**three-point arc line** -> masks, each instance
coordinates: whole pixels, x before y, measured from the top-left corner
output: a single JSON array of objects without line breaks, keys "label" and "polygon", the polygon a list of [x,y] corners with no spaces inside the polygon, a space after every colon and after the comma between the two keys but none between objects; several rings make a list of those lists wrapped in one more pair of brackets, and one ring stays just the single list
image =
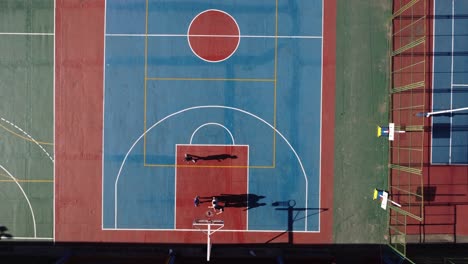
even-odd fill
[{"label": "three-point arc line", "polygon": [[0,117],[0,121],[1,120],[16,128],[18,130],[24,134],[40,148],[48,157],[53,163],[54,161],[54,160],[48,152],[43,148],[41,144],[40,144],[33,138],[27,133],[22,129],[13,123],[7,120],[2,117]]},{"label": "three-point arc line", "polygon": [[16,178],[7,170],[1,165],[0,164],[0,168],[8,174],[20,189],[27,202],[32,216],[33,223],[34,237],[37,237],[36,226],[36,222],[34,212],[31,204],[25,192],[21,186],[18,182]]},{"label": "three-point arc line", "polygon": [[266,121],[259,117],[247,111],[240,109],[232,107],[219,105],[205,105],[203,106],[196,106],[183,109],[168,115],[155,123],[140,135],[135,141],[126,153],[124,158],[120,166],[114,185],[114,228],[117,229],[117,206],[118,186],[118,182],[124,165],[130,153],[136,145],[148,132],[161,123],[167,119],[182,113],[198,109],[203,109],[218,108],[232,110],[240,112],[255,118],[259,120],[268,126],[272,129],[283,139],[293,152],[300,165],[303,175],[304,175],[305,185],[305,231],[307,231],[308,209],[308,182],[307,175],[301,160],[299,156],[295,150],[283,134],[276,129],[276,128]]}]

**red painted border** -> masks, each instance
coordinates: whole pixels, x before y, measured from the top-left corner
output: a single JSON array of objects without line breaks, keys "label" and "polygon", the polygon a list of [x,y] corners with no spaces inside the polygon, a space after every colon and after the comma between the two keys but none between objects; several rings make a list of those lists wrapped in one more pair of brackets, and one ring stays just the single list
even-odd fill
[{"label": "red painted border", "polygon": [[101,200],[102,146],[103,58],[104,36],[104,1],[56,0],[56,59],[55,112],[55,241],[98,241],[102,239],[100,228],[101,222]]},{"label": "red painted border", "polygon": [[[114,242],[189,243],[206,243],[206,236],[200,232],[164,231],[117,231],[101,229],[102,193],[102,180],[103,82],[104,17],[105,1],[101,0],[56,0],[56,76],[55,105],[56,109],[55,130],[55,241],[96,242]],[[328,208],[320,215],[321,227],[320,233],[293,233],[294,244],[332,243],[332,230],[334,119],[335,82],[336,0],[324,0],[323,71],[322,135],[321,186],[321,208]],[[282,232],[225,232],[216,234],[213,239],[218,243],[288,243],[292,237]]]},{"label": "red painted border", "polygon": [[328,213],[321,214],[320,222],[320,226],[323,242],[332,242],[333,214],[333,192],[334,162],[334,139],[335,117],[336,59],[336,0],[324,0],[323,54],[322,114],[322,131],[321,170],[321,208],[328,208]]}]

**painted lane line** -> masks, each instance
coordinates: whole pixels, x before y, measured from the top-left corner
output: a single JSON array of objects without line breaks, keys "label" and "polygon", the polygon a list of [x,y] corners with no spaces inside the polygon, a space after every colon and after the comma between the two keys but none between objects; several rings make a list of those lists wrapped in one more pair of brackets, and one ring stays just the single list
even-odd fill
[{"label": "painted lane line", "polygon": [[[285,36],[263,35],[214,35],[196,34],[192,34],[189,36],[194,37],[204,37],[211,38],[215,37],[226,38],[270,38],[289,39],[320,39],[323,37],[321,36]],[[163,37],[188,37],[188,35],[186,34],[119,34],[117,33],[115,34],[110,33],[105,35],[108,37]]]},{"label": "painted lane line", "polygon": [[54,162],[54,160],[50,154],[46,151],[40,143],[39,143],[26,132],[22,129],[13,123],[7,120],[2,117],[0,117],[0,121],[1,120],[7,123],[15,128],[24,134],[33,142],[45,153],[52,162]]},{"label": "painted lane line", "polygon": [[26,33],[16,32],[0,32],[0,35],[5,35],[22,36],[53,36],[56,34],[52,33],[30,33],[24,32]]}]

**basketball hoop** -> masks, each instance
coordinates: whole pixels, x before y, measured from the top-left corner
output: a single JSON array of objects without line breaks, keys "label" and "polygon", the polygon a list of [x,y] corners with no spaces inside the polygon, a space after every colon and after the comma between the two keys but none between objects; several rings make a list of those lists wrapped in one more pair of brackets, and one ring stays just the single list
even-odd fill
[{"label": "basketball hoop", "polygon": [[[202,232],[206,234],[207,234],[207,261],[210,261],[211,247],[211,235],[217,231],[224,227],[224,221],[222,220],[215,220],[199,219],[195,219],[193,222],[192,226]],[[209,211],[213,216],[213,212],[207,210],[206,215]]]}]

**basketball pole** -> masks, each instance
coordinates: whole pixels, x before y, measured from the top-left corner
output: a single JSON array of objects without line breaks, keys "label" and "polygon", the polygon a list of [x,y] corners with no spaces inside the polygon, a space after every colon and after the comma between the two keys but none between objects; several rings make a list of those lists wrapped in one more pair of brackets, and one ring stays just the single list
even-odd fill
[{"label": "basketball pole", "polygon": [[210,228],[211,226],[209,223],[208,227],[207,238],[207,259],[208,263],[210,260],[211,246],[210,235],[211,237],[211,232]]},{"label": "basketball pole", "polygon": [[461,111],[463,111],[468,110],[468,107],[463,107],[465,108],[459,108],[455,109],[445,110],[430,112],[420,112],[416,114],[416,116],[421,117],[429,117],[433,115],[443,114],[456,112]]},{"label": "basketball pole", "polygon": [[[224,221],[222,220],[199,220],[195,219],[192,224],[194,228],[198,229],[203,233],[207,235],[207,259],[208,263],[210,261],[211,251],[211,246],[212,248],[211,241],[211,235],[218,231],[222,228],[224,227]],[[202,229],[203,226],[206,226],[207,229]],[[214,225],[213,229],[211,226]]]}]

